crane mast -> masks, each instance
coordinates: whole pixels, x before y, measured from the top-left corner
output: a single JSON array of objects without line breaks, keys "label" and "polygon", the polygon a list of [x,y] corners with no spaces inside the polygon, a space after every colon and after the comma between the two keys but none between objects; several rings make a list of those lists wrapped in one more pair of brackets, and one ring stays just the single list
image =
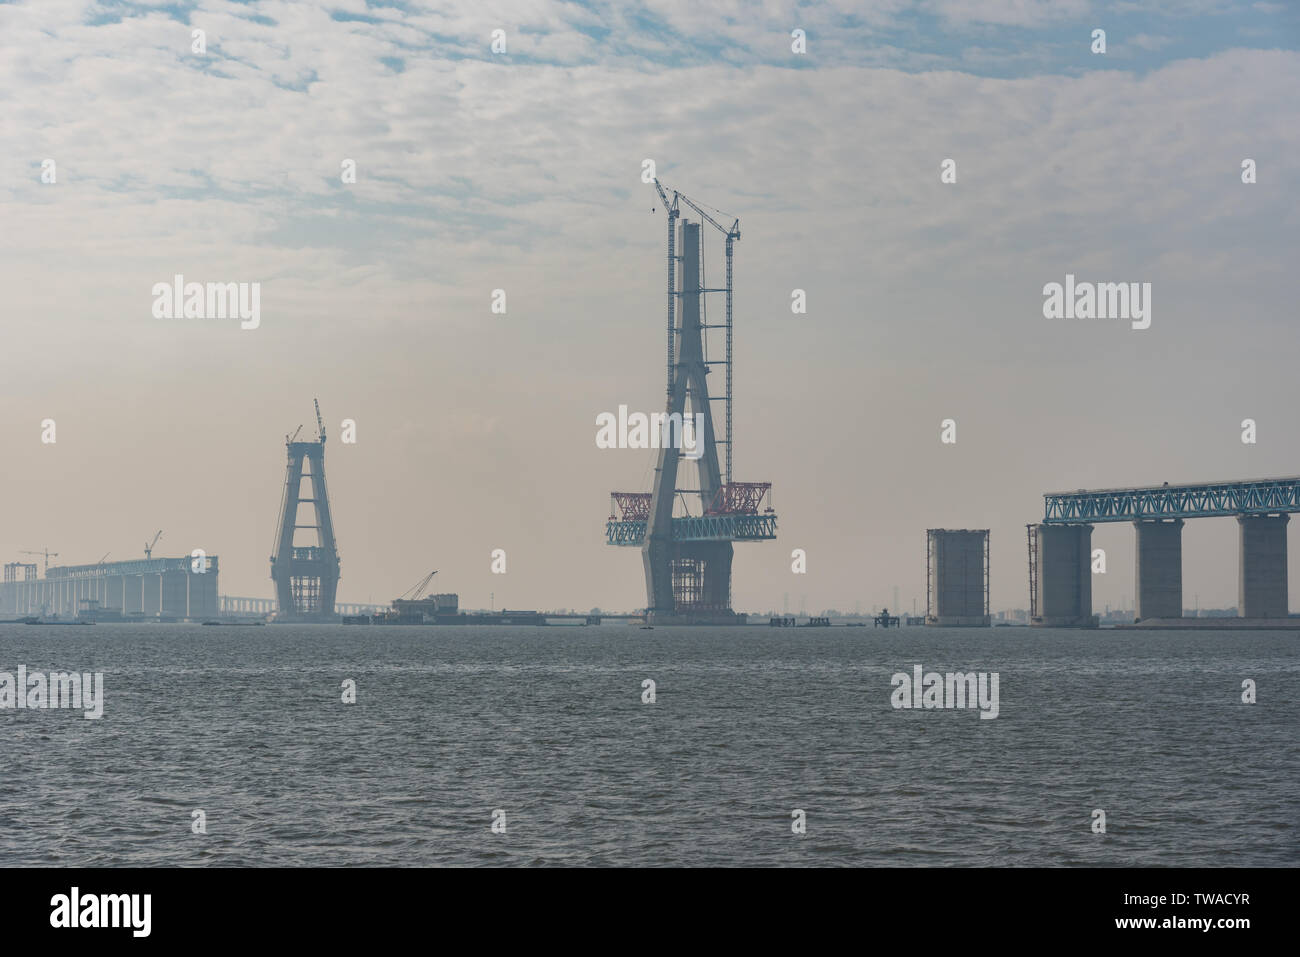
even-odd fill
[{"label": "crane mast", "polygon": [[668,367],[668,387],[671,394],[674,356],[674,310],[676,298],[675,281],[675,221],[680,214],[679,201],[684,202],[702,218],[725,236],[725,289],[702,289],[700,293],[725,292],[725,385],[725,394],[722,398],[725,409],[725,438],[717,441],[726,446],[725,455],[724,485],[731,483],[733,462],[733,343],[734,339],[733,308],[733,267],[734,243],[741,238],[738,218],[734,219],[731,227],[725,227],[690,197],[675,190],[670,204],[664,187],[656,178],[655,185],[660,197],[669,213],[668,228]]},{"label": "crane mast", "polygon": [[673,199],[669,201],[664,188],[656,177],[654,184],[668,215],[667,222],[667,286],[668,296],[667,319],[667,379],[666,392],[670,403],[671,401],[675,359],[675,310],[676,296],[675,287],[676,265],[676,221],[680,214],[678,203],[678,194],[674,191]]},{"label": "crane mast", "polygon": [[48,574],[49,562],[49,557],[59,557],[59,553],[55,552],[50,552],[46,547],[43,551],[27,550],[20,550],[22,554],[27,554],[39,556],[44,555],[44,569]]}]

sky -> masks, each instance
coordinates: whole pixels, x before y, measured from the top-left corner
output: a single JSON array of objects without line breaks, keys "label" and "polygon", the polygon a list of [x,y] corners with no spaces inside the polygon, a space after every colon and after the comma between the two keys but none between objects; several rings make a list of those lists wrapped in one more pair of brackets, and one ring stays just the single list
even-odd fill
[{"label": "sky", "polygon": [[[459,592],[463,607],[635,609],[646,602],[640,553],[603,543],[611,489],[650,490],[653,452],[596,447],[596,416],[619,409],[660,411],[664,387],[664,216],[643,162],[669,185],[741,221],[736,254],[735,479],[773,482],[778,541],[737,545],[732,600],[738,610],[822,610],[924,602],[926,528],[990,528],[992,608],[1028,607],[1025,525],[1040,518],[1049,490],[1300,475],[1295,270],[1300,258],[1300,7],[1291,3],[981,0],[842,2],[256,2],[0,2],[0,438],[4,453],[0,549],[8,562],[45,547],[69,564],[135,558],[159,528],[158,555],[218,554],[223,594],[270,597],[269,562],[285,470],[284,434],[312,430],[318,397],[329,437],[325,461],[342,565],[341,602],[387,602],[436,568],[435,589]],[[1237,603],[1237,523],[1194,520],[1184,530],[1184,604],[1223,608]],[[1137,331],[1121,319],[1045,319],[1043,286],[1066,279],[1151,283],[1151,327]],[[154,317],[154,284],[186,281],[260,283],[260,322]],[[1133,602],[1133,528],[1114,524],[1093,532],[1109,561],[1094,583],[1094,610]],[[708,277],[721,276],[721,242],[705,234]],[[1292,608],[1300,608],[1300,560],[1291,561]],[[339,442],[342,420],[356,421],[356,444]],[[791,572],[794,548],[807,552],[807,574]],[[956,443],[940,442],[943,419],[956,420]],[[1242,443],[1243,419],[1257,421],[1257,441]],[[493,550],[506,551],[506,574],[491,572]],[[794,289],[805,290],[807,313],[791,312]]]}]

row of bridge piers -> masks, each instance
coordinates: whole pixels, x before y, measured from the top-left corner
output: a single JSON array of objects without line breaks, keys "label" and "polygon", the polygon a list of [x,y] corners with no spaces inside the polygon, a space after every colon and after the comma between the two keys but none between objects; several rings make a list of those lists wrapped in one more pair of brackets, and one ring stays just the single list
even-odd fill
[{"label": "row of bridge piers", "polygon": [[[1028,526],[1031,604],[1030,623],[1048,627],[1091,627],[1098,622],[1092,611],[1092,581],[1094,558],[1091,543],[1092,523],[1047,523]],[[1238,614],[1240,618],[1279,619],[1288,617],[1287,529],[1289,514],[1239,514],[1239,561]],[[1182,560],[1182,518],[1143,518],[1132,521],[1136,532],[1135,619],[1180,619],[1183,615]]]}]

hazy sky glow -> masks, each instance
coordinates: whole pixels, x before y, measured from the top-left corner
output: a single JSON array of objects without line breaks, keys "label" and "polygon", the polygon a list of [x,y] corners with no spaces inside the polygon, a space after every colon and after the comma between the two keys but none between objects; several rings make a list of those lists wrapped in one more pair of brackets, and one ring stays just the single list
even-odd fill
[{"label": "hazy sky glow", "polygon": [[[650,489],[652,453],[595,447],[597,413],[663,405],[663,214],[639,171],[653,157],[662,180],[742,220],[737,256],[736,479],[774,482],[779,541],[737,547],[733,601],[739,610],[850,608],[924,597],[926,527],[991,527],[993,608],[1028,607],[1024,524],[1041,517],[1045,490],[1300,474],[1295,270],[1300,258],[1300,17],[1292,3],[972,0],[860,3],[329,3],[0,3],[0,278],[4,281],[0,435],[5,453],[0,553],[49,547],[67,564],[136,557],[159,527],[158,554],[220,554],[223,593],[271,596],[268,563],[284,471],[283,439],[321,403],[330,436],[327,464],[347,601],[388,601],[430,570],[468,606],[630,608],[645,604],[640,553],[603,544],[610,489]],[[1095,282],[1151,282],[1153,324],[1043,318],[1043,286],[1069,274]],[[261,323],[153,318],[151,287],[179,273],[196,282],[261,282]],[[1185,604],[1233,605],[1237,582],[1236,522],[1199,520],[1184,530]],[[1133,597],[1132,527],[1098,526],[1110,569],[1094,581],[1095,609]],[[1291,606],[1300,608],[1300,532],[1292,525]],[[357,420],[358,444],[338,444],[339,420]],[[720,277],[720,243],[707,234],[710,277]],[[939,444],[941,419],[957,419],[957,445]],[[807,289],[808,315],[790,315],[793,288]],[[508,551],[508,574],[489,573],[492,549]],[[808,575],[789,572],[794,547],[808,551]],[[1239,441],[1245,417],[1258,420],[1258,445]],[[807,30],[808,54],[789,52],[793,28]],[[1094,28],[1107,30],[1107,54],[1088,52]],[[507,315],[489,313],[494,288],[508,293]],[[57,444],[40,443],[42,419],[57,420]],[[190,53],[194,27],[207,31],[207,55]],[[956,160],[957,184],[940,184],[939,164]],[[1258,183],[1241,183],[1242,159],[1257,161]],[[357,162],[356,185],[339,182],[344,158]],[[508,53],[490,52],[492,30],[506,30]],[[47,158],[57,161],[57,184],[40,181]]]}]

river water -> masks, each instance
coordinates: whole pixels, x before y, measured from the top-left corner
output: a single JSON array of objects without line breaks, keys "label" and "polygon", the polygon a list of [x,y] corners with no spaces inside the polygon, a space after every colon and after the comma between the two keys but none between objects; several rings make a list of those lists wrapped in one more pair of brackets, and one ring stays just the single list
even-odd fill
[{"label": "river water", "polygon": [[[1104,865],[1300,865],[1300,632],[1089,632],[1011,628],[973,630],[572,627],[529,628],[102,625],[88,627],[0,626],[0,672],[104,672],[104,716],[90,721],[77,710],[0,709],[0,865]],[[981,720],[979,709],[895,709],[891,675],[925,671],[998,673],[998,716]],[[1241,702],[1245,679],[1257,683],[1257,703]],[[1094,833],[1094,810],[1105,811],[1106,832]],[[356,703],[341,701],[348,679],[356,683]],[[643,703],[645,680],[654,681],[655,702]],[[207,833],[192,833],[200,809]],[[800,809],[807,833],[793,832]]]}]

